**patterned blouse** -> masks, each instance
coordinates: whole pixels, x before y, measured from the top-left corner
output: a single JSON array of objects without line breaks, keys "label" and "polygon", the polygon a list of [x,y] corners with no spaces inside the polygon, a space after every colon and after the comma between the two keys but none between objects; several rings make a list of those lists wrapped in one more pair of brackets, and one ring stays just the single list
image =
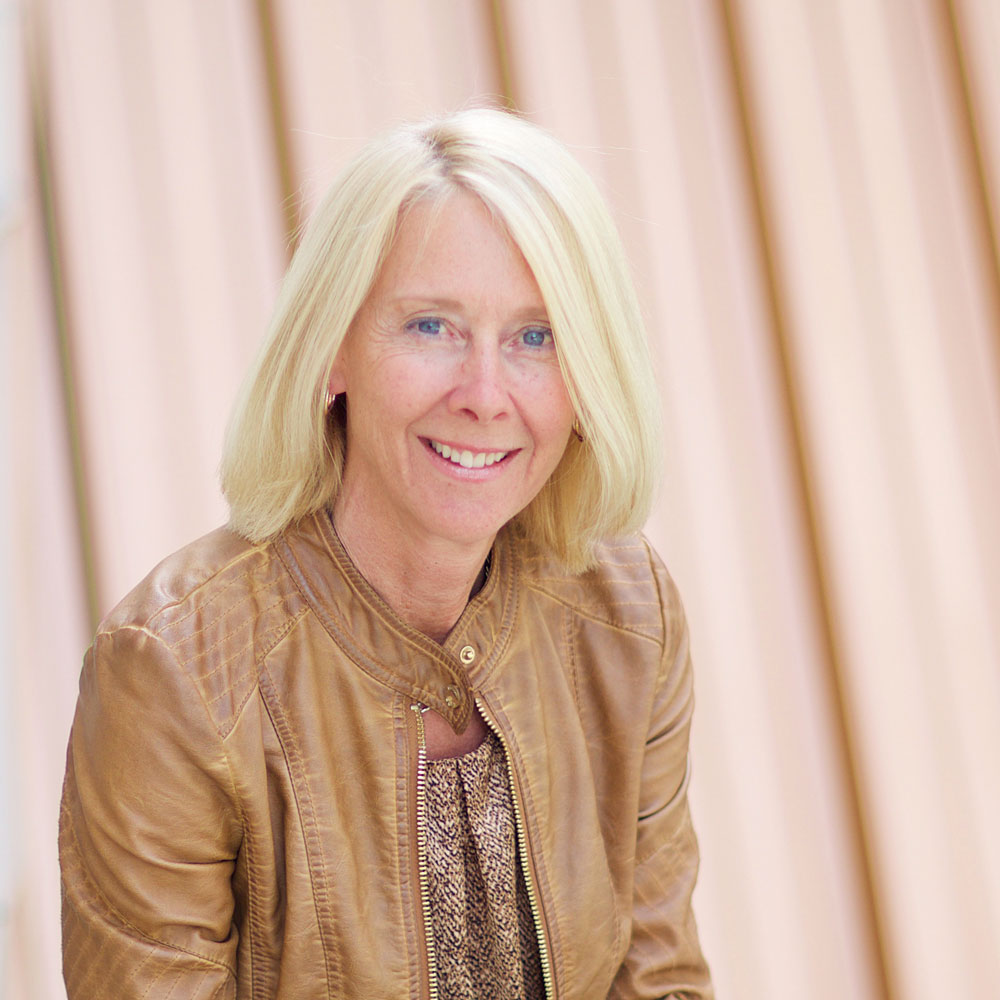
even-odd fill
[{"label": "patterned blouse", "polygon": [[440,996],[446,1000],[485,997],[501,1000],[543,1000],[544,994],[536,931],[518,854],[516,826],[504,749],[492,732],[476,749],[462,756],[428,762],[426,793],[427,822],[428,880]]}]

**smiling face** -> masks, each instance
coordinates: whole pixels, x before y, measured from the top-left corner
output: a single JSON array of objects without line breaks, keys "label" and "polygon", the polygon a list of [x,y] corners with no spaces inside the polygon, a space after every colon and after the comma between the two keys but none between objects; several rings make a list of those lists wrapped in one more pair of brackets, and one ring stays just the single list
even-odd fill
[{"label": "smiling face", "polygon": [[427,543],[449,542],[481,557],[499,529],[529,504],[558,465],[567,443],[574,415],[562,377],[542,295],[522,255],[476,195],[457,189],[439,200],[429,198],[416,202],[406,213],[376,283],[352,325],[331,372],[330,390],[347,398],[347,450],[341,490],[336,503],[338,530],[372,532],[384,545],[403,546],[418,554]]}]

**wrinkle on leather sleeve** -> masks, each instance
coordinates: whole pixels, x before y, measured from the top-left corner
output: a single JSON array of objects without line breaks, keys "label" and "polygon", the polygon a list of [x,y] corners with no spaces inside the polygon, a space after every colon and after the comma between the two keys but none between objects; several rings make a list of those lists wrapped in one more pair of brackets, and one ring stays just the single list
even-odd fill
[{"label": "wrinkle on leather sleeve", "polygon": [[709,971],[701,950],[691,902],[700,860],[687,799],[689,775],[688,745],[693,705],[693,683],[686,622],[677,589],[654,553],[653,557],[664,615],[664,643],[659,686],[650,720],[642,771],[636,846],[631,937],[628,951],[608,997],[617,1000],[669,998],[680,1000],[711,1000],[714,996]]},{"label": "wrinkle on leather sleeve", "polygon": [[85,658],[77,710],[70,739],[60,821],[60,858],[63,898],[63,968],[69,998],[210,998],[235,997],[235,936],[231,879],[240,839],[240,823],[223,746],[195,689],[170,652],[155,635],[137,626],[99,634]]}]

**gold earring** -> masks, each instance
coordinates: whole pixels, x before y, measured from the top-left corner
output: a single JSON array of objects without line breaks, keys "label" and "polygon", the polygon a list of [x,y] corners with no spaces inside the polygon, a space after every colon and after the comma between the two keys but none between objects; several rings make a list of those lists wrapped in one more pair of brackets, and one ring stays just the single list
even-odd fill
[{"label": "gold earring", "polygon": [[572,425],[572,431],[579,442],[583,443],[584,438],[579,420],[579,418],[575,418]]},{"label": "gold earring", "polygon": [[330,392],[329,388],[327,388],[325,394],[325,412],[329,413],[336,399],[336,395]]}]

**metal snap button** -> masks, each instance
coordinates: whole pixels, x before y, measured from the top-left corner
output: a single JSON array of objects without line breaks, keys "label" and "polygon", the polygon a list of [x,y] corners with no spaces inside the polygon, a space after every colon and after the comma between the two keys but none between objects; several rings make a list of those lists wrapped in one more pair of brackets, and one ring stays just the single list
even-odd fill
[{"label": "metal snap button", "polygon": [[460,702],[460,695],[461,693],[457,687],[451,684],[446,690],[444,700],[445,705],[450,709],[456,708]]},{"label": "metal snap button", "polygon": [[466,645],[461,650],[459,655],[462,663],[467,665],[472,663],[475,659],[476,655],[474,648],[470,645]]}]

